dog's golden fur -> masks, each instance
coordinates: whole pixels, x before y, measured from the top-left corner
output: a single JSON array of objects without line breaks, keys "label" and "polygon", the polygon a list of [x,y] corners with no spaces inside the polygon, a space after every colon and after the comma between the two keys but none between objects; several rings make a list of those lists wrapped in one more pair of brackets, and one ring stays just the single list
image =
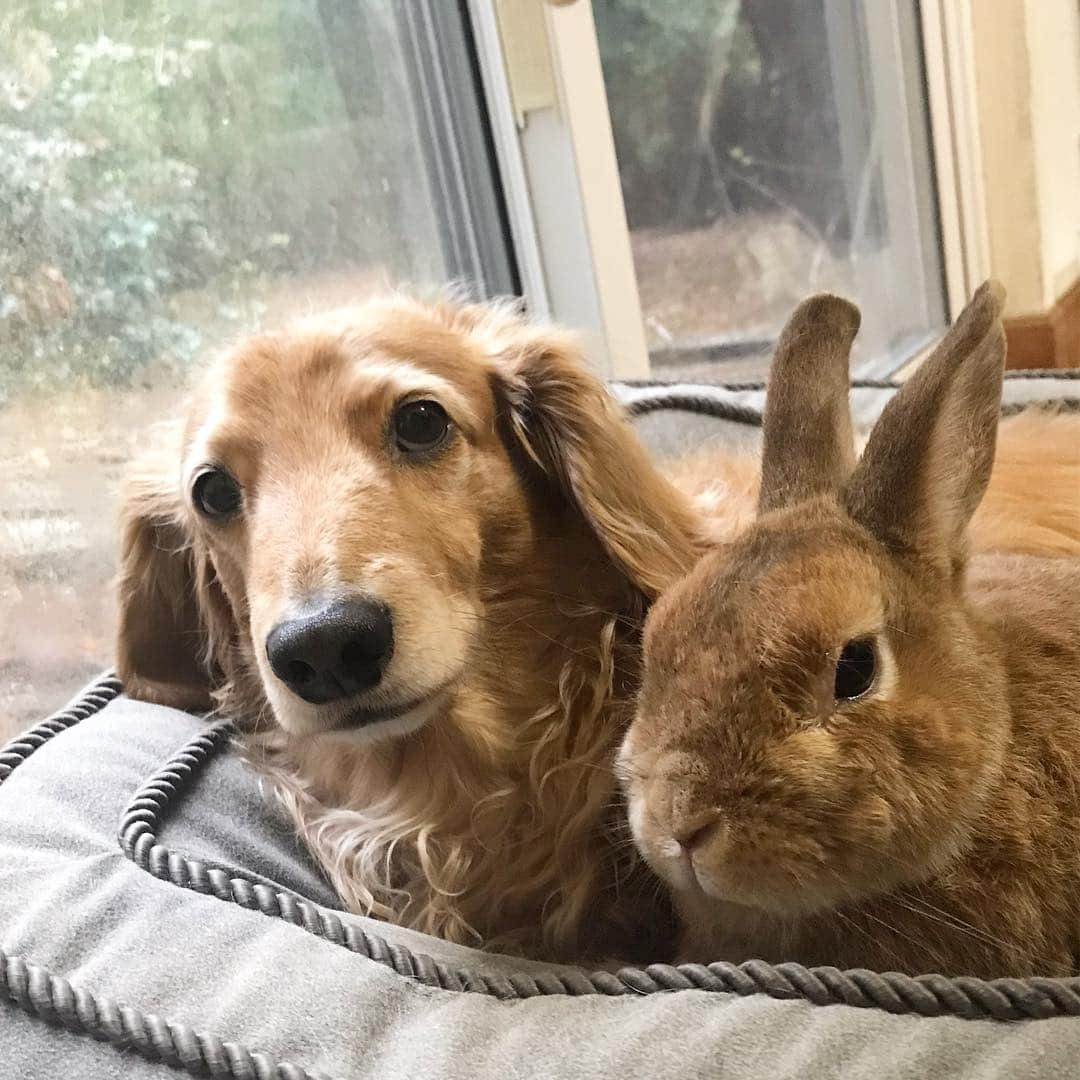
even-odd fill
[{"label": "dog's golden fur", "polygon": [[[191,401],[184,426],[165,429],[154,457],[133,479],[124,505],[118,665],[129,694],[189,709],[216,707],[242,724],[246,751],[269,775],[306,841],[349,907],[452,939],[560,959],[659,953],[667,926],[651,880],[642,880],[621,833],[611,762],[628,722],[637,677],[640,627],[648,600],[687,570],[707,542],[739,530],[754,516],[758,466],[750,459],[699,458],[673,467],[674,485],[657,471],[600,383],[588,374],[572,337],[530,325],[510,309],[392,298],[244,342],[210,371]],[[334,711],[294,700],[265,664],[264,636],[291,598],[330,583],[358,584],[378,592],[394,609],[401,636],[385,690],[450,687],[401,724],[383,725],[378,739],[330,733]],[[1030,416],[1006,422],[976,544],[1028,551],[1080,550],[1080,521],[1060,518],[1055,495],[1080,477],[1075,418]],[[386,449],[387,416],[401,396],[418,393],[439,398],[456,425],[452,444],[428,464],[401,464]],[[227,465],[244,488],[244,519],[225,526],[207,524],[191,507],[191,471],[209,459]]]},{"label": "dog's golden fur", "polygon": [[[600,384],[586,373],[570,337],[529,327],[506,309],[419,305],[400,298],[247,342],[215,368],[197,395],[169,468],[137,479],[126,503],[119,664],[130,694],[190,708],[210,703],[246,723],[248,751],[267,769],[305,838],[349,906],[450,938],[561,957],[607,949],[616,889],[634,889],[614,871],[617,840],[606,830],[615,789],[607,766],[626,721],[643,600],[690,558],[697,524],[689,508],[656,473]],[[326,578],[366,584],[396,611],[398,678],[415,687],[457,678],[433,722],[374,741],[318,732],[319,710],[293,700],[264,668],[261,642],[289,594],[318,589]],[[457,428],[453,446],[429,464],[401,464],[384,450],[384,429],[393,400],[415,387],[443,403]],[[203,459],[226,463],[245,489],[246,521],[224,527],[207,525],[191,510],[186,494],[191,473]]]}]

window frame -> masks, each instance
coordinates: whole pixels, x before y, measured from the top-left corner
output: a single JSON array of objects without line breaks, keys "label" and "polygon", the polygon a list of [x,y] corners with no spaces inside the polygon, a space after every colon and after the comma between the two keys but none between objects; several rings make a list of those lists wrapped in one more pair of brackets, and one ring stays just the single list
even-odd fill
[{"label": "window frame", "polygon": [[[591,1],[467,0],[485,85],[488,110],[525,297],[532,311],[583,330],[595,368],[608,378],[648,378],[649,356],[602,72]],[[988,264],[982,213],[970,48],[970,0],[920,0],[915,18],[904,18],[898,0],[887,0],[873,11],[876,60],[887,50],[901,60],[903,73],[889,106],[890,115],[903,114],[896,138],[906,137],[918,109],[929,133],[925,149],[904,150],[905,160],[922,156],[929,160],[929,190],[915,192],[931,228],[912,242],[904,259],[927,270],[926,247],[935,248],[944,313],[942,321],[902,341],[894,352],[864,362],[853,374],[862,377],[886,377],[908,369],[962,306]],[[895,207],[898,192],[885,193]],[[912,163],[914,176],[926,163]],[[746,345],[771,347],[771,341]]]},{"label": "window frame", "polygon": [[935,175],[950,320],[958,315],[977,286],[989,275],[990,262],[988,220],[982,173],[982,156],[975,71],[971,0],[920,0],[919,7],[931,131],[934,147]]},{"label": "window frame", "polygon": [[432,194],[432,201],[448,276],[479,300],[522,293],[515,238],[511,232],[488,110],[490,105],[481,74],[472,23],[465,0],[412,0],[393,8],[408,74],[411,102]]},{"label": "window frame", "polygon": [[482,70],[487,78],[489,114],[502,173],[512,231],[518,247],[525,299],[538,314],[571,326],[582,334],[590,362],[603,377],[625,379],[649,377],[649,359],[592,9],[589,0],[558,4],[528,0],[467,0]]}]

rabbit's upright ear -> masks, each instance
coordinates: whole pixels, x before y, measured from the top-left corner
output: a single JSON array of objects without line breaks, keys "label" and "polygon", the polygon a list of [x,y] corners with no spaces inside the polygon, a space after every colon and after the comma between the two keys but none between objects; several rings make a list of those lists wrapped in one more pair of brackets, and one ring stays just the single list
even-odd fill
[{"label": "rabbit's upright ear", "polygon": [[855,455],[849,404],[849,353],[860,324],[860,311],[849,301],[822,293],[803,302],[792,315],[782,333],[773,359],[763,422],[764,441],[761,485],[758,510],[762,513],[788,506],[815,496],[838,491],[854,467]]},{"label": "rabbit's upright ear", "polygon": [[1001,401],[1006,340],[1000,319],[1005,290],[996,281],[983,284],[943,340],[883,411],[844,496],[849,512],[894,551],[927,557],[947,568],[963,558],[965,529],[986,490],[993,462]]}]

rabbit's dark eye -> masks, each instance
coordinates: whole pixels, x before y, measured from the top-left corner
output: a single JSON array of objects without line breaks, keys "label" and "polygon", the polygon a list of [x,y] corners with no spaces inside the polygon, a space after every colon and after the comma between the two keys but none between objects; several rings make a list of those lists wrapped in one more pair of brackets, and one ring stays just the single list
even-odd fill
[{"label": "rabbit's dark eye", "polygon": [[233,477],[223,470],[209,467],[195,478],[192,491],[193,502],[198,510],[206,517],[215,521],[224,521],[232,517],[240,510],[242,495],[239,485]]},{"label": "rabbit's dark eye", "polygon": [[848,642],[843,649],[835,669],[835,696],[837,700],[849,700],[857,698],[865,694],[873,684],[876,672],[876,654],[872,639],[859,639]]}]

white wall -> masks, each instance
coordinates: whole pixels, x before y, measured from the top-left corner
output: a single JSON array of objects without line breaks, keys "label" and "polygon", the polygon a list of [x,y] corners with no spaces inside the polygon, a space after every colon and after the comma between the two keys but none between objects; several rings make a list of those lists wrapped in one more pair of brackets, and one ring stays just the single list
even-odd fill
[{"label": "white wall", "polygon": [[991,269],[1009,288],[1008,315],[1045,312],[1080,275],[1080,5],[1077,0],[970,0]]},{"label": "white wall", "polygon": [[1076,0],[1026,0],[1026,18],[1032,95],[1031,100],[1041,236],[1044,306],[1050,306],[1080,275],[1080,3]]}]

